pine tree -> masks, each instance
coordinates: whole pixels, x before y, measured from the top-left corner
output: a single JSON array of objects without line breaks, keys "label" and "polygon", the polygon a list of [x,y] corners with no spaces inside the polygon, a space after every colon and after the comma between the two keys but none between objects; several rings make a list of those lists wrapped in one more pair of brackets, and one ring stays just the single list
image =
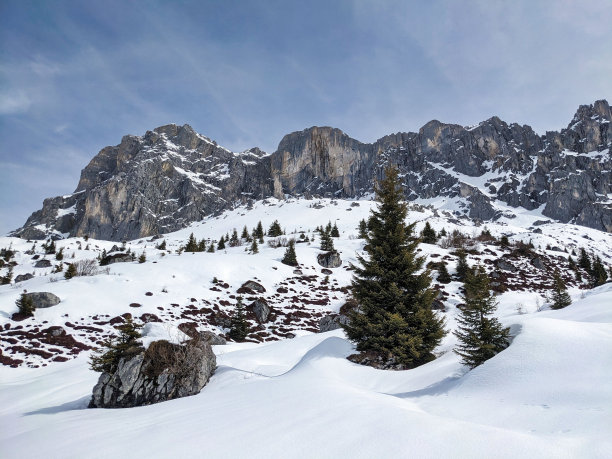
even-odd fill
[{"label": "pine tree", "polygon": [[248,242],[251,240],[249,239],[251,239],[246,225],[245,225],[242,232],[241,237],[244,240]]},{"label": "pine tree", "polygon": [[335,222],[332,228],[330,233],[331,237],[339,238],[340,236],[338,228],[336,224]]},{"label": "pine tree", "polygon": [[500,239],[500,245],[503,247],[508,247],[509,245],[509,240],[507,235],[502,235]]},{"label": "pine tree", "polygon": [[438,236],[437,235],[435,231],[427,221],[425,225],[425,226],[421,233],[421,238],[423,243],[431,244],[435,244],[437,241]]},{"label": "pine tree", "polygon": [[591,283],[592,286],[595,287],[605,284],[607,280],[607,273],[605,268],[599,256],[594,259],[592,266],[591,273],[590,272],[592,282]]},{"label": "pine tree", "polygon": [[438,274],[437,278],[438,282],[446,284],[450,283],[452,279],[447,269],[446,264],[444,261],[440,261],[437,266]]},{"label": "pine tree", "polygon": [[580,255],[578,263],[579,267],[586,271],[587,273],[591,273],[592,267],[591,265],[591,261],[589,256],[584,248],[580,248]]},{"label": "pine tree", "polygon": [[439,237],[445,237],[447,236],[447,232],[445,228],[442,228],[442,229],[439,234]]},{"label": "pine tree", "polygon": [[198,250],[198,244],[195,237],[193,233],[191,233],[189,237],[188,241],[184,248],[185,252],[197,252]]},{"label": "pine tree", "polygon": [[576,271],[577,268],[575,263],[571,255],[568,258],[568,266],[571,270]]},{"label": "pine tree", "polygon": [[263,243],[264,241],[264,232],[263,227],[261,221],[259,221],[254,231],[254,238],[257,238],[259,241],[259,243]]},{"label": "pine tree", "polygon": [[142,349],[140,340],[142,336],[139,330],[142,326],[135,324],[129,315],[125,324],[117,327],[120,333],[117,339],[106,341],[102,349],[97,349],[90,359],[90,368],[97,372],[106,372],[111,374],[115,372],[121,358],[128,356],[133,352],[138,352]]},{"label": "pine tree", "polygon": [[13,278],[13,266],[9,265],[7,272],[5,276],[0,277],[0,285],[7,285],[11,283]]},{"label": "pine tree", "polygon": [[56,260],[58,261],[62,261],[64,257],[63,252],[64,249],[62,248],[60,248],[60,250],[56,252],[55,257]]},{"label": "pine tree", "polygon": [[48,254],[55,254],[56,250],[56,246],[54,241],[52,240],[51,240],[44,246],[45,250],[45,253]]},{"label": "pine tree", "polygon": [[256,254],[259,252],[257,240],[254,238],[253,237],[251,247],[250,249],[252,254]]},{"label": "pine tree", "polygon": [[280,261],[284,264],[291,266],[298,266],[297,255],[296,257],[295,246],[295,240],[291,239],[288,244],[286,251],[282,260]]},{"label": "pine tree", "polygon": [[233,229],[232,235],[229,241],[229,246],[232,247],[236,247],[241,245],[239,237],[236,229]]},{"label": "pine tree", "polygon": [[225,243],[224,236],[221,236],[221,237],[218,243],[217,250],[221,250],[225,249]]},{"label": "pine tree", "polygon": [[215,246],[214,241],[211,241],[211,242],[208,248],[207,252],[210,253],[214,253],[215,251]]},{"label": "pine tree", "polygon": [[206,250],[206,241],[204,238],[200,240],[198,244],[198,252],[205,252]]},{"label": "pine tree", "polygon": [[141,264],[146,262],[146,253],[143,251],[139,257],[138,260],[139,263]]},{"label": "pine tree", "polygon": [[390,166],[385,171],[385,177],[375,188],[378,206],[369,219],[365,250],[366,256],[357,255],[360,266],[353,265],[354,273],[352,284],[352,294],[359,307],[348,314],[350,322],[343,326],[349,339],[356,343],[358,349],[366,354],[373,353],[388,365],[398,369],[411,368],[435,359],[433,352],[445,334],[443,321],[431,308],[434,297],[428,270],[421,271],[425,258],[417,256],[418,239],[414,237],[414,223],[406,225],[407,206],[403,199],[403,194],[397,168]]},{"label": "pine tree", "polygon": [[273,237],[277,237],[282,235],[283,233],[282,229],[278,221],[276,220],[275,220],[270,227],[268,231],[268,236]]},{"label": "pine tree", "polygon": [[325,230],[323,230],[320,234],[321,243],[320,248],[322,251],[331,252],[335,251],[333,240],[330,233]]},{"label": "pine tree", "polygon": [[20,314],[24,316],[32,316],[35,310],[35,306],[32,297],[28,295],[24,291],[16,301],[15,303],[18,308]]},{"label": "pine tree", "polygon": [[458,280],[464,282],[466,278],[467,274],[471,269],[467,262],[467,253],[463,250],[458,250],[457,255],[458,259],[456,269],[456,276]]},{"label": "pine tree", "polygon": [[572,302],[570,295],[567,291],[566,286],[558,271],[559,270],[555,270],[553,277],[553,287],[552,292],[550,297],[551,305],[551,309],[561,309],[571,304]]},{"label": "pine tree", "polygon": [[249,326],[246,317],[245,309],[242,302],[242,298],[240,295],[237,299],[236,309],[233,314],[231,319],[230,330],[228,334],[229,338],[235,341],[240,342],[244,340],[248,335],[249,330]]},{"label": "pine tree", "polygon": [[166,250],[167,247],[166,242],[164,239],[156,248],[159,250]]},{"label": "pine tree", "polygon": [[77,269],[75,264],[74,263],[70,263],[67,268],[64,274],[65,279],[70,279],[76,276],[77,274]]},{"label": "pine tree", "polygon": [[368,229],[367,228],[367,224],[365,219],[361,219],[359,223],[358,230],[358,236],[360,239],[364,239],[367,237],[367,233]]},{"label": "pine tree", "polygon": [[496,302],[489,289],[489,282],[487,274],[482,267],[478,266],[475,270],[468,271],[464,285],[464,304],[458,306],[460,313],[457,318],[458,327],[454,334],[460,342],[453,351],[461,357],[464,364],[472,368],[481,364],[506,348],[509,344],[509,328],[503,328],[499,322],[493,315],[496,309]]}]

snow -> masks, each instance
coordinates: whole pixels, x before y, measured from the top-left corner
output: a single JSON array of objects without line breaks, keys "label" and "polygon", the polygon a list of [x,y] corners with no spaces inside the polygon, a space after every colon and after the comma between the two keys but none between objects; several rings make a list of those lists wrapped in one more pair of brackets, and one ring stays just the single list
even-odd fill
[{"label": "snow", "polygon": [[[532,290],[500,294],[497,318],[515,335],[510,347],[480,367],[468,372],[452,351],[457,339],[449,333],[437,350],[438,359],[417,369],[399,372],[377,370],[353,364],[344,358],[354,350],[340,330],[316,335],[297,325],[293,339],[261,343],[245,343],[214,346],[218,368],[208,385],[196,396],[139,408],[108,410],[86,408],[99,374],[88,369],[88,352],[66,362],[47,362],[37,368],[0,366],[0,457],[143,457],[398,457],[484,457],[603,458],[612,456],[612,441],[608,436],[612,413],[612,283],[590,290],[569,289],[574,303],[561,311],[541,310],[542,292]],[[247,279],[257,279],[270,293],[293,274],[293,269],[280,263],[284,250],[262,244],[258,255],[249,255],[244,246],[213,253],[174,253],[193,231],[197,239],[213,239],[246,225],[251,229],[260,221],[266,229],[276,218],[293,238],[302,230],[310,237],[315,227],[330,221],[338,225],[341,235],[335,242],[346,267],[362,249],[364,240],[356,239],[358,221],[367,217],[374,203],[366,200],[269,200],[255,202],[251,210],[241,206],[163,237],[172,253],[164,254],[153,246],[162,241],[141,239],[126,244],[137,256],[145,250],[148,262],[111,264],[109,273],[63,280],[61,274],[50,275],[51,268],[37,268],[35,278],[12,286],[0,286],[0,328],[9,323],[20,291],[53,291],[62,301],[58,306],[36,311],[36,323],[92,325],[94,315],[113,317],[129,312],[160,314],[171,311],[170,305],[214,300],[215,296],[231,294]],[[537,225],[542,234],[534,233],[532,224],[544,219],[538,211],[523,211],[514,218],[485,224],[494,235],[508,234],[511,240],[532,240],[535,246],[583,247],[600,255],[606,264],[612,263],[612,235],[592,229],[553,222]],[[431,201],[429,208],[411,208],[407,220],[417,222],[417,231],[428,221],[435,228],[479,234],[483,228],[466,219],[449,221],[445,216],[448,201]],[[104,249],[108,250],[117,243],[76,238],[56,242],[68,261],[93,258]],[[176,327],[181,320],[158,322],[144,327],[145,345],[158,338],[179,342],[186,337]],[[31,259],[23,253],[33,245],[17,238],[0,238],[0,247],[12,246],[18,251],[15,275],[33,271]],[[305,275],[320,275],[316,262],[318,243],[295,245]],[[454,329],[460,283],[453,282],[447,286],[447,329]],[[333,293],[327,305],[312,305],[312,311],[337,311],[346,299]],[[353,273],[339,267],[329,277],[332,284],[347,286]],[[429,257],[450,255],[450,250],[422,243],[422,253]],[[232,286],[226,294],[210,291],[215,276]],[[296,296],[306,297],[310,286],[295,284]],[[130,309],[131,301],[141,304],[138,309]],[[274,307],[290,307],[289,300]],[[99,325],[107,334],[111,327]],[[219,328],[200,326],[218,332]]]}]

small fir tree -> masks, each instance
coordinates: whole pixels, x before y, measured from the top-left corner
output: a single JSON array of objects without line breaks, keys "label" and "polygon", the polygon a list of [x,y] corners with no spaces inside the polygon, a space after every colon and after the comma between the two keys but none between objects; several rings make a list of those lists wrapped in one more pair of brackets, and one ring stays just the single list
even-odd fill
[{"label": "small fir tree", "polygon": [[30,296],[24,291],[16,301],[15,303],[18,308],[20,314],[27,317],[32,316],[35,310],[35,306],[32,297]]},{"label": "small fir tree", "polygon": [[65,250],[62,248],[60,248],[60,250],[56,252],[55,257],[56,260],[58,261],[62,261],[64,257],[63,251]]},{"label": "small fir tree", "polygon": [[500,239],[500,245],[505,248],[508,247],[509,247],[509,240],[507,235],[502,235]]},{"label": "small fir tree", "polygon": [[467,274],[470,270],[470,268],[467,262],[467,253],[463,250],[458,250],[457,255],[458,259],[456,269],[456,276],[458,280],[464,282],[466,278]]},{"label": "small fir tree", "polygon": [[76,276],[77,274],[77,269],[75,264],[74,263],[70,263],[67,268],[64,274],[65,279],[70,279]]},{"label": "small fir tree", "polygon": [[568,266],[572,271],[576,271],[577,268],[575,263],[571,255],[568,258]]},{"label": "small fir tree", "polygon": [[431,244],[435,244],[437,241],[438,237],[435,231],[427,221],[421,233],[421,238],[423,243]]},{"label": "small fir tree", "polygon": [[439,237],[445,237],[447,236],[447,232],[445,228],[442,228],[442,229],[439,234]]},{"label": "small fir tree", "polygon": [[56,250],[56,246],[54,241],[52,240],[50,240],[44,247],[45,249],[45,253],[48,254],[55,254]]},{"label": "small fir tree", "polygon": [[250,242],[250,236],[246,225],[245,225],[242,232],[241,237],[244,240],[248,242],[249,240]]},{"label": "small fir tree", "polygon": [[159,250],[166,250],[167,246],[166,242],[164,239],[156,248]]},{"label": "small fir tree", "polygon": [[106,341],[103,348],[95,350],[90,359],[90,368],[97,372],[101,372],[114,373],[117,369],[120,359],[142,350],[141,336],[140,329],[142,326],[134,323],[132,318],[129,315],[126,319],[126,323],[116,327],[120,333],[116,339]]},{"label": "small fir tree", "polygon": [[236,247],[241,245],[240,242],[240,240],[238,236],[237,230],[234,228],[232,234],[232,235],[229,241],[229,246],[232,247]]},{"label": "small fir tree", "polygon": [[330,233],[325,230],[323,230],[320,235],[320,237],[321,243],[320,248],[322,251],[331,252],[335,251],[333,240]]},{"label": "small fir tree", "polygon": [[259,243],[263,243],[264,241],[264,232],[262,223],[259,221],[254,231],[254,237],[258,239]]},{"label": "small fir tree", "polygon": [[146,253],[143,251],[139,257],[138,260],[139,263],[141,264],[146,262]]},{"label": "small fir tree", "polygon": [[422,270],[425,258],[417,256],[418,239],[414,237],[414,223],[407,225],[405,221],[407,210],[397,168],[390,166],[385,169],[385,177],[375,188],[378,206],[369,219],[365,250],[366,256],[357,255],[360,266],[352,265],[354,273],[351,289],[358,308],[349,313],[349,324],[342,325],[349,339],[355,343],[358,351],[364,352],[363,356],[373,353],[387,365],[399,369],[412,368],[435,359],[433,352],[445,334],[443,321],[431,308],[435,292],[430,288],[431,280],[428,270]]},{"label": "small fir tree", "polygon": [[271,225],[268,231],[268,236],[273,237],[277,237],[282,235],[283,233],[282,229],[277,219]]},{"label": "small fir tree", "polygon": [[284,264],[291,266],[298,266],[297,255],[296,257],[295,246],[295,241],[296,240],[292,239],[288,242],[288,245],[283,258],[281,261]]},{"label": "small fir tree", "polygon": [[592,282],[591,283],[592,286],[595,287],[605,284],[608,278],[606,270],[599,256],[594,259],[592,266],[591,273],[590,272]]},{"label": "small fir tree", "polygon": [[360,239],[364,239],[367,237],[367,233],[368,229],[367,228],[367,224],[365,219],[361,219],[359,223],[358,228],[358,236]]},{"label": "small fir tree", "polygon": [[215,251],[215,246],[214,241],[211,241],[211,242],[208,248],[207,252],[210,253],[214,253]]},{"label": "small fir tree", "polygon": [[207,247],[206,246],[206,241],[205,239],[201,239],[198,244],[198,252],[205,252]]},{"label": "small fir tree", "polygon": [[251,247],[250,249],[252,254],[256,254],[259,252],[257,240],[254,238],[253,237]]},{"label": "small fir tree", "polygon": [[225,241],[224,236],[221,236],[221,237],[218,243],[217,250],[224,250],[225,248]]},{"label": "small fir tree", "polygon": [[242,302],[242,298],[240,295],[237,299],[236,309],[235,309],[231,319],[230,330],[228,334],[229,338],[233,340],[238,342],[242,342],[248,336],[249,328],[248,322],[247,322],[245,309]]},{"label": "small fir tree", "polygon": [[195,237],[193,233],[191,233],[185,246],[184,251],[187,252],[197,252],[198,250],[198,244]]},{"label": "small fir tree", "polygon": [[7,272],[4,276],[0,277],[0,285],[8,285],[12,282],[13,278],[13,266],[9,266]]},{"label": "small fir tree", "polygon": [[471,368],[475,368],[506,348],[509,344],[509,328],[503,328],[493,315],[496,309],[496,302],[489,289],[489,282],[487,274],[482,267],[478,266],[474,271],[468,271],[464,285],[464,304],[458,306],[460,313],[457,318],[458,326],[454,334],[460,340],[454,351],[461,358],[463,363]]},{"label": "small fir tree", "polygon": [[335,222],[332,228],[330,233],[331,237],[338,238],[340,237],[339,231],[337,226]]},{"label": "small fir tree", "polygon": [[553,277],[553,288],[550,297],[551,309],[561,309],[565,307],[570,305],[572,302],[571,298],[566,288],[566,286],[558,270],[555,270]]},{"label": "small fir tree", "polygon": [[580,255],[578,263],[579,267],[586,271],[587,273],[591,273],[592,267],[590,258],[588,254],[584,248],[580,248]]},{"label": "small fir tree", "polygon": [[438,282],[446,284],[450,283],[452,279],[447,269],[446,264],[444,261],[440,261],[437,266],[438,274],[437,278]]}]

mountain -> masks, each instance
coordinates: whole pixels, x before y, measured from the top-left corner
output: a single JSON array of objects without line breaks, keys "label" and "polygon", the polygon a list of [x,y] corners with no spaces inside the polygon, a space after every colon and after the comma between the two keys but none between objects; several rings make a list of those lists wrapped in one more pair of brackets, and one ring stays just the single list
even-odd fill
[{"label": "mountain", "polygon": [[371,144],[362,143],[332,127],[314,127],[286,135],[275,152],[269,155],[256,148],[236,154],[197,133],[189,126],[166,125],[147,132],[144,136],[125,136],[119,145],[102,149],[82,171],[79,183],[73,194],[46,199],[41,210],[34,212],[22,227],[11,234],[28,239],[52,237],[86,236],[112,241],[129,240],[178,230],[209,215],[269,197],[284,198],[288,196],[354,198],[368,195],[388,162],[399,166],[409,200],[443,207],[476,220],[496,220],[502,216],[510,217],[525,210],[539,212],[543,217],[612,232],[612,135],[610,131],[611,109],[606,99],[580,106],[567,128],[538,135],[528,125],[508,124],[495,116],[471,128],[432,120],[417,132],[390,134]]}]

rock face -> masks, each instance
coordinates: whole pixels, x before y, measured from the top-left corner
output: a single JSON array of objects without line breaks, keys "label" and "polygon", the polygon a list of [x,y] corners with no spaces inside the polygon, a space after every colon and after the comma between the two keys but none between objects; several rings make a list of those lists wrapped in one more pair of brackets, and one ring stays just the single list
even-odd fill
[{"label": "rock face", "polygon": [[317,262],[325,268],[336,268],[342,266],[342,261],[339,253],[335,251],[331,252],[322,253],[317,255]]},{"label": "rock face", "polygon": [[330,314],[321,318],[319,322],[319,332],[321,333],[330,331],[341,328],[341,324],[346,324],[350,321],[347,316],[340,314]]},{"label": "rock face", "polygon": [[24,274],[18,275],[15,277],[15,283],[22,282],[33,278],[34,277],[32,274],[28,273]]},{"label": "rock face", "polygon": [[258,298],[251,304],[246,308],[251,311],[255,314],[256,318],[259,323],[263,323],[267,322],[271,311],[271,309],[267,302],[264,298]]},{"label": "rock face", "polygon": [[173,399],[198,394],[214,373],[216,366],[216,358],[209,343],[201,342],[179,345],[163,341],[157,341],[150,344],[149,348],[121,360],[114,374],[103,373],[93,390],[89,407],[108,408],[120,408],[147,405]]},{"label": "rock face", "polygon": [[299,196],[358,197],[372,191],[374,181],[381,178],[386,163],[397,164],[404,179],[407,200],[445,196],[456,203],[456,212],[478,220],[496,220],[502,213],[493,205],[496,201],[510,207],[541,208],[544,215],[562,222],[572,222],[606,231],[612,231],[612,208],[608,196],[612,194],[611,111],[607,100],[598,100],[594,104],[580,106],[567,128],[538,135],[527,125],[508,124],[496,117],[469,128],[433,120],[416,132],[390,134],[371,144],[365,144],[351,138],[340,130],[328,127],[314,127],[286,135],[271,156],[256,148],[240,153],[233,153],[194,131],[190,126],[166,125],[148,132],[143,136],[125,136],[119,145],[102,149],[82,172],[78,186],[72,195],[44,200],[42,209],[32,214],[23,227],[12,233],[23,238],[37,239],[64,234],[119,241],[160,234],[180,229],[204,217],[256,199],[271,197]]},{"label": "rock face", "polygon": [[32,292],[30,293],[26,293],[26,296],[32,298],[33,302],[36,309],[44,308],[48,308],[56,305],[60,303],[60,298],[54,294],[49,292]]}]

